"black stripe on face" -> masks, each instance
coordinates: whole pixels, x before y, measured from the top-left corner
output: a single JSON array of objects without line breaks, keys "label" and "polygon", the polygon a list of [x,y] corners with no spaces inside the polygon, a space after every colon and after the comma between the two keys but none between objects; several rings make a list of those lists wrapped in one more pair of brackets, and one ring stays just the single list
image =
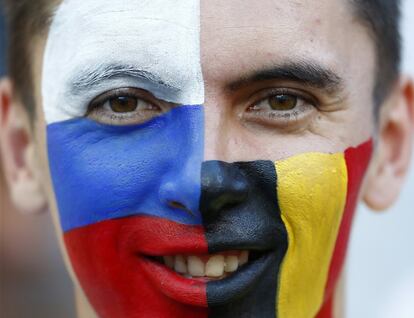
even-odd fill
[{"label": "black stripe on face", "polygon": [[202,186],[200,205],[208,246],[210,253],[233,250],[250,250],[249,262],[227,278],[207,282],[207,300],[209,308],[209,317],[276,317],[276,299],[280,266],[287,249],[287,232],[281,217],[280,209],[278,204],[276,188],[277,180],[274,163],[270,161],[262,161],[231,163],[216,161],[207,161],[202,164],[201,180]]}]

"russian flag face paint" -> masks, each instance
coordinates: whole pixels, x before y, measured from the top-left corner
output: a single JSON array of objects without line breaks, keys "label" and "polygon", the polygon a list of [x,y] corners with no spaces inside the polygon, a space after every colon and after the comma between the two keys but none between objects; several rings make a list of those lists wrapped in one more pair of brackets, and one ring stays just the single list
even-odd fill
[{"label": "russian flag face paint", "polygon": [[[50,167],[66,247],[76,275],[90,302],[100,317],[301,317],[309,316],[330,317],[333,289],[342,266],[359,188],[371,156],[371,141],[335,154],[307,153],[276,161],[262,160],[231,163],[204,159],[204,89],[200,61],[200,1],[153,0],[149,1],[121,0],[117,1],[63,0],[54,17],[45,52],[42,87]],[[86,116],[91,99],[107,91],[127,87],[141,88],[159,99],[176,104],[171,110],[140,124],[117,126],[95,122]],[[234,272],[218,279],[194,278],[179,274],[163,263],[163,256],[194,255],[202,258],[209,254],[227,255],[249,250],[249,261]]]}]

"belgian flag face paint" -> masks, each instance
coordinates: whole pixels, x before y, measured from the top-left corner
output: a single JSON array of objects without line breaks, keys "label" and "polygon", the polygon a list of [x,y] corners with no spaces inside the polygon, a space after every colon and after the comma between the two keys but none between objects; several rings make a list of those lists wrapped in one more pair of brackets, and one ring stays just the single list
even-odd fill
[{"label": "belgian flag face paint", "polygon": [[[155,0],[144,2],[133,0],[64,0],[57,11],[52,24],[45,52],[42,87],[50,169],[65,243],[73,269],[88,299],[100,317],[108,318],[137,317],[290,317],[331,316],[333,290],[343,263],[350,227],[361,182],[371,155],[371,141],[335,154],[307,153],[277,161],[261,160],[242,162],[204,161],[204,89],[200,61],[200,9],[198,0],[188,0],[179,5],[173,0]],[[121,87],[133,87],[148,91],[156,98],[174,104],[171,110],[142,123],[119,126],[99,123],[88,118],[88,105],[96,96]],[[249,250],[249,261],[228,276],[215,279],[186,277],[169,268],[162,258],[166,256],[199,256],[236,254]]]}]

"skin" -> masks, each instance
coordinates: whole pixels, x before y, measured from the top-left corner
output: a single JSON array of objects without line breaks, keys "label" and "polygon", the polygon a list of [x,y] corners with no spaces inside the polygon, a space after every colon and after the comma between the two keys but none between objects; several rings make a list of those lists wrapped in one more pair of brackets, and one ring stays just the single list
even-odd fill
[{"label": "skin", "polygon": [[[343,151],[351,146],[357,146],[370,138],[374,138],[374,153],[358,198],[374,210],[383,210],[390,206],[397,198],[409,165],[412,144],[414,120],[413,82],[407,78],[401,76],[382,105],[378,123],[374,120],[373,89],[375,82],[375,47],[369,32],[352,15],[347,2],[339,0],[333,1],[319,1],[316,7],[314,1],[262,1],[260,5],[239,0],[222,1],[210,0],[201,2],[201,61],[205,87],[205,125],[204,160],[222,160],[228,162],[258,160],[277,160],[301,153],[310,152],[334,153]],[[0,130],[1,154],[7,181],[17,207],[31,213],[49,209],[54,217],[59,240],[63,235],[58,224],[56,202],[50,176],[46,143],[46,128],[41,96],[41,84],[42,62],[46,38],[38,38],[33,49],[34,77],[37,115],[33,125],[25,112],[18,96],[14,94],[13,84],[8,80],[3,80],[0,86]],[[315,64],[332,71],[341,81],[340,89],[332,90],[306,85],[302,82],[283,79],[271,79],[239,83],[256,71],[283,64],[311,61]],[[288,121],[279,117],[269,119],[267,109],[262,107],[259,113],[246,112],[247,106],[265,97],[259,93],[270,89],[286,89],[315,98],[319,107],[308,107],[294,119]],[[94,313],[77,284],[76,277],[72,275],[76,288],[79,317],[93,317]],[[61,243],[63,254],[67,260],[65,249]]]}]

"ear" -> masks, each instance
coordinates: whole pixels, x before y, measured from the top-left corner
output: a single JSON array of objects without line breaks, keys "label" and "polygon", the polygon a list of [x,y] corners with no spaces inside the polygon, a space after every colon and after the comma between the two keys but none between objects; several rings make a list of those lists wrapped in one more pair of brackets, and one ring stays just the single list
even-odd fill
[{"label": "ear", "polygon": [[46,197],[41,185],[37,167],[37,162],[35,154],[34,139],[32,130],[28,116],[18,99],[14,97],[12,83],[7,79],[0,80],[0,155],[4,173],[12,201],[17,209],[25,213],[34,213],[46,210]]},{"label": "ear", "polygon": [[409,168],[413,142],[414,122],[414,88],[412,80],[408,78],[401,78],[394,88],[390,96],[382,107],[380,114],[378,136],[376,149],[363,197],[366,204],[371,208],[375,210],[383,210],[391,206],[397,199]]}]

